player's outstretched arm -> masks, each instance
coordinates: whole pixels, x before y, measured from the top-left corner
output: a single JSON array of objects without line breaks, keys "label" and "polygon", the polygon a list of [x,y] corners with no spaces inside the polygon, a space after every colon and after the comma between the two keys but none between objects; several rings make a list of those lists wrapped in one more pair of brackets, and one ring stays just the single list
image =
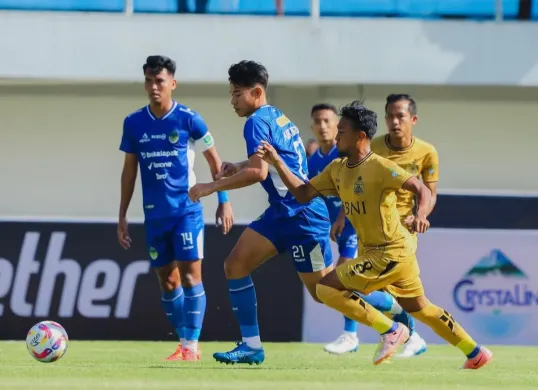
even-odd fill
[{"label": "player's outstretched arm", "polygon": [[268,164],[255,154],[249,157],[248,164],[242,169],[235,174],[229,177],[223,178],[212,183],[204,183],[198,184],[192,187],[189,192],[189,195],[192,201],[197,201],[201,198],[209,195],[217,191],[232,190],[249,186],[265,180],[268,174]]},{"label": "player's outstretched arm", "polygon": [[[219,220],[222,225],[222,230],[224,234],[227,234],[230,230],[233,224],[234,219],[231,205],[228,199],[228,196],[226,192],[219,192],[218,197],[219,205],[216,211],[215,221],[217,226],[219,225]],[[223,164],[215,146],[212,146],[203,152],[204,157],[208,163],[213,180],[217,180],[221,171]]]},{"label": "player's outstretched arm", "polygon": [[238,163],[226,162],[222,162],[221,167],[219,174],[217,174],[216,179],[217,180],[227,177],[229,177],[237,173],[241,170],[248,166],[249,161],[245,160]]},{"label": "player's outstretched arm", "polygon": [[121,194],[119,211],[118,234],[118,239],[122,248],[129,249],[131,240],[127,228],[127,221],[126,216],[134,191],[138,169],[138,160],[136,154],[130,153],[125,153],[124,163],[121,178]]},{"label": "player's outstretched arm", "polygon": [[320,196],[320,194],[313,186],[308,183],[304,183],[302,180],[292,173],[273,147],[268,143],[263,140],[256,154],[259,158],[263,158],[266,162],[274,166],[283,182],[300,204],[301,203],[306,203],[318,196]]},{"label": "player's outstretched arm", "polygon": [[417,210],[417,214],[415,219],[413,223],[416,232],[423,233],[429,228],[430,224],[427,218],[431,205],[431,193],[429,189],[416,177],[412,176],[403,184],[402,188],[406,190],[410,191],[417,195],[418,203]]}]

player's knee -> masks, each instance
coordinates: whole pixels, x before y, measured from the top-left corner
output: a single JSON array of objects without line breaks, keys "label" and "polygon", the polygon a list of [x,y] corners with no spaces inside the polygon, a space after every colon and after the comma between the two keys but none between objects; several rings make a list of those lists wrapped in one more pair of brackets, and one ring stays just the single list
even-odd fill
[{"label": "player's knee", "polygon": [[336,296],[341,293],[339,291],[331,287],[321,283],[321,280],[316,286],[316,300],[327,305],[327,306],[331,306],[331,302],[334,298]]},{"label": "player's knee", "polygon": [[345,263],[350,260],[352,259],[345,257],[339,257],[338,261],[337,262],[337,266],[339,266]]},{"label": "player's knee", "polygon": [[202,282],[201,267],[201,260],[189,262],[181,262],[180,267],[181,285],[184,287],[192,287]]},{"label": "player's knee", "polygon": [[402,297],[397,299],[398,302],[403,309],[407,312],[411,314],[419,312],[425,308],[430,303],[428,299],[424,296],[420,296],[418,297],[406,298]]},{"label": "player's knee", "polygon": [[169,292],[173,291],[178,288],[181,284],[181,280],[179,270],[175,266],[169,265],[170,266],[161,267],[156,270],[162,292]]},{"label": "player's knee", "polygon": [[242,257],[238,256],[232,252],[226,259],[224,263],[224,268],[225,274],[227,279],[237,279],[245,277],[249,275],[252,271],[248,265],[248,262],[243,260]]}]

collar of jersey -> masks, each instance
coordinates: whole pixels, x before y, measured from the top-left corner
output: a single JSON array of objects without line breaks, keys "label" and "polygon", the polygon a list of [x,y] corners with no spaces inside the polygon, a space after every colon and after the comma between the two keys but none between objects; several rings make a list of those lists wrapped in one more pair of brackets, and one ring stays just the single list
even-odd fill
[{"label": "collar of jersey", "polygon": [[349,164],[349,158],[346,162],[346,167],[350,168],[354,168],[358,166],[364,162],[370,157],[373,155],[373,151],[370,151],[365,157],[356,163],[354,164]]},{"label": "collar of jersey", "polygon": [[412,136],[412,140],[410,145],[406,147],[402,148],[396,147],[390,144],[389,138],[389,134],[386,134],[385,137],[385,143],[388,148],[392,150],[401,152],[402,151],[406,151],[410,149],[414,146],[415,142],[415,138],[416,137]]},{"label": "collar of jersey", "polygon": [[321,152],[321,148],[318,148],[316,152],[318,153],[320,157],[326,157],[330,155],[334,150],[336,147],[337,149],[336,143],[331,150],[325,155]]},{"label": "collar of jersey", "polygon": [[177,107],[177,102],[174,100],[171,108],[165,115],[160,118],[156,118],[151,112],[149,104],[146,106],[146,110],[148,114],[152,120],[163,120],[165,119],[172,114]]}]

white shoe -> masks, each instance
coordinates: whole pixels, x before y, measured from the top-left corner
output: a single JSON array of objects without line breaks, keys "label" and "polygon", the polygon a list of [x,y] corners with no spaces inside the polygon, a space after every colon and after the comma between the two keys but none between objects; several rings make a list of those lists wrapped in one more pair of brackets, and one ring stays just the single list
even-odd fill
[{"label": "white shoe", "polygon": [[407,342],[404,344],[404,348],[402,352],[396,356],[406,358],[417,356],[423,354],[427,349],[427,345],[424,339],[422,339],[418,333],[414,332],[409,338]]},{"label": "white shoe", "polygon": [[346,332],[339,336],[337,340],[324,346],[324,350],[329,353],[334,354],[343,354],[351,352],[357,352],[359,344],[359,338],[354,334]]}]

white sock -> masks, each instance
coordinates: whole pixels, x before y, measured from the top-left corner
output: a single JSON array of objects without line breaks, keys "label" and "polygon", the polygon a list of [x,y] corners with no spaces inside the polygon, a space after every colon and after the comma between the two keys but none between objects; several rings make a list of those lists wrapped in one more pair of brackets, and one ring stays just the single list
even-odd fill
[{"label": "white sock", "polygon": [[198,348],[198,341],[196,340],[184,340],[184,342],[182,342],[182,347],[186,349],[188,349],[193,352],[196,353]]},{"label": "white sock", "polygon": [[262,347],[260,336],[255,336],[253,337],[243,337],[242,340],[245,343],[250,347],[254,349],[261,349]]},{"label": "white sock", "polygon": [[347,335],[353,338],[357,338],[357,336],[356,332],[343,331],[345,332],[342,332],[346,335]]},{"label": "white sock", "polygon": [[403,311],[403,309],[396,300],[396,299],[393,298],[393,302],[390,310],[389,313],[393,315],[401,314]]}]

